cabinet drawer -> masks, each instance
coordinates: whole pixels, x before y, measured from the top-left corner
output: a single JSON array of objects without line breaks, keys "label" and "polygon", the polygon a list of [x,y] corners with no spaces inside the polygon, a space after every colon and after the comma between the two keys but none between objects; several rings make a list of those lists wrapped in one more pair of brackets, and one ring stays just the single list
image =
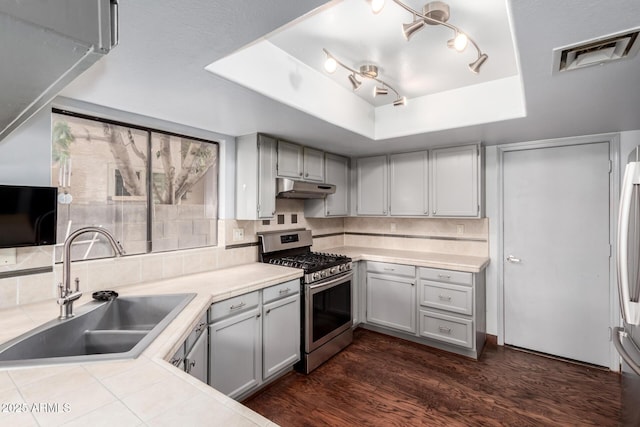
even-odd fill
[{"label": "cabinet drawer", "polygon": [[422,267],[420,270],[420,278],[442,282],[455,283],[466,285],[472,285],[473,276],[472,273],[450,270],[427,268]]},{"label": "cabinet drawer", "polygon": [[423,310],[420,310],[420,335],[429,338],[468,348],[473,348],[473,321]]},{"label": "cabinet drawer", "polygon": [[463,286],[445,283],[422,280],[420,282],[420,305],[463,314],[468,315],[473,315],[473,288],[467,286]]},{"label": "cabinet drawer", "polygon": [[215,303],[211,306],[209,314],[209,322],[211,323],[217,320],[233,314],[241,312],[254,307],[257,307],[259,303],[259,291],[257,291],[246,294]]},{"label": "cabinet drawer", "polygon": [[386,263],[380,262],[367,261],[367,271],[372,272],[387,274],[406,276],[411,277],[415,277],[415,266]]},{"label": "cabinet drawer", "polygon": [[299,279],[296,279],[283,283],[267,288],[263,290],[263,303],[267,303],[274,300],[292,295],[298,294],[300,290],[300,283]]}]

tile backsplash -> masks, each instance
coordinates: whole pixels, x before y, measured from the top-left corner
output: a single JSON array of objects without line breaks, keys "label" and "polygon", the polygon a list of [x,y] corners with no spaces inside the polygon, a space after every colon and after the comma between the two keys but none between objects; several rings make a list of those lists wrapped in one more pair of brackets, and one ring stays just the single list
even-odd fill
[{"label": "tile backsplash", "polygon": [[[230,219],[218,221],[219,246],[78,262],[73,262],[71,266],[72,277],[80,278],[80,290],[86,294],[100,289],[117,288],[121,286],[170,278],[192,273],[218,269],[258,261],[257,232],[304,228],[312,230],[314,238],[313,250],[320,251],[344,245],[484,256],[488,256],[488,219],[383,218],[365,217],[331,218],[304,218],[304,200],[276,199],[277,216],[266,225],[261,221],[241,221]],[[16,252],[16,265],[0,265],[0,296],[0,309],[55,298],[57,294],[57,283],[62,280],[62,266],[53,262],[53,246],[18,248]],[[19,275],[26,270],[53,266],[53,271],[37,274]]]}]

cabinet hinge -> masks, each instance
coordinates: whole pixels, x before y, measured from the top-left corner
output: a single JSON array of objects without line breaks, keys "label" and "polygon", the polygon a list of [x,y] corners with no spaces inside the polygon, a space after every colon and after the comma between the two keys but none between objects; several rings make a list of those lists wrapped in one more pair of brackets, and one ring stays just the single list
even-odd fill
[{"label": "cabinet hinge", "polygon": [[613,257],[612,256],[612,251],[613,253],[612,247],[611,243],[610,245],[609,243],[609,258]]},{"label": "cabinet hinge", "polygon": [[613,161],[609,160],[609,173],[613,172],[612,171],[612,165],[613,167],[612,163],[612,162]]},{"label": "cabinet hinge", "polygon": [[261,207],[259,203],[257,206],[257,211],[260,212],[260,207]]}]

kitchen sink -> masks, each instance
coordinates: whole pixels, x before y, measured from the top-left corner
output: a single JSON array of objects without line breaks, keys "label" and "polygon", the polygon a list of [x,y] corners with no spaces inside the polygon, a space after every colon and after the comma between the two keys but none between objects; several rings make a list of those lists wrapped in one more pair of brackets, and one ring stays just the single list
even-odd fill
[{"label": "kitchen sink", "polygon": [[92,301],[78,308],[74,317],[62,320],[57,319],[46,323],[0,346],[0,368],[66,363],[79,363],[102,360],[132,359],[138,356],[180,312],[195,296],[195,294],[168,294],[162,295],[119,297],[108,301]]}]

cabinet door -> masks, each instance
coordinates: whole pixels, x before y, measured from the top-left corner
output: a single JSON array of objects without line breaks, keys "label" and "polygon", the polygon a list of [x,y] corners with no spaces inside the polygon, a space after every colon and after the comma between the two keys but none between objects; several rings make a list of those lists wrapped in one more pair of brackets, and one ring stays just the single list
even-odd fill
[{"label": "cabinet door", "polygon": [[207,384],[208,378],[208,335],[206,330],[200,334],[200,335],[185,358],[185,368],[186,372],[203,382]]},{"label": "cabinet door", "polygon": [[336,186],[336,192],[327,196],[325,200],[325,216],[348,216],[349,177],[349,167],[347,158],[330,154],[326,154],[325,158],[326,182]]},{"label": "cabinet door", "polygon": [[428,215],[428,151],[407,153],[390,155],[390,167],[389,171],[390,177],[390,215],[422,216]]},{"label": "cabinet door", "polygon": [[215,323],[209,326],[210,350],[209,369],[210,385],[216,389],[232,398],[239,396],[260,384],[261,352],[260,320],[261,314],[258,308],[249,311]]},{"label": "cabinet door", "polygon": [[300,360],[300,295],[298,294],[263,305],[263,380],[267,379]]},{"label": "cabinet door", "polygon": [[325,182],[324,165],[324,153],[321,151],[305,147],[303,151],[303,157],[304,179],[311,181]]},{"label": "cabinet door", "polygon": [[[275,215],[276,177],[276,141],[272,138],[261,135],[259,137],[259,172],[258,176],[259,180],[258,185],[258,218],[271,218]],[[239,165],[242,159],[238,159]]]},{"label": "cabinet door", "polygon": [[374,324],[406,332],[416,333],[416,298],[415,279],[402,278],[386,275],[381,275],[373,273],[367,273],[367,323]]},{"label": "cabinet door", "polygon": [[300,179],[303,179],[303,150],[302,146],[284,141],[278,141],[277,148],[277,172],[278,176]]},{"label": "cabinet door", "polygon": [[479,217],[479,147],[475,145],[466,146],[431,150],[431,172],[430,187],[432,216],[438,216]]},{"label": "cabinet door", "polygon": [[357,160],[357,215],[387,215],[387,182],[388,168],[386,156],[376,156],[374,157],[361,158]]}]

